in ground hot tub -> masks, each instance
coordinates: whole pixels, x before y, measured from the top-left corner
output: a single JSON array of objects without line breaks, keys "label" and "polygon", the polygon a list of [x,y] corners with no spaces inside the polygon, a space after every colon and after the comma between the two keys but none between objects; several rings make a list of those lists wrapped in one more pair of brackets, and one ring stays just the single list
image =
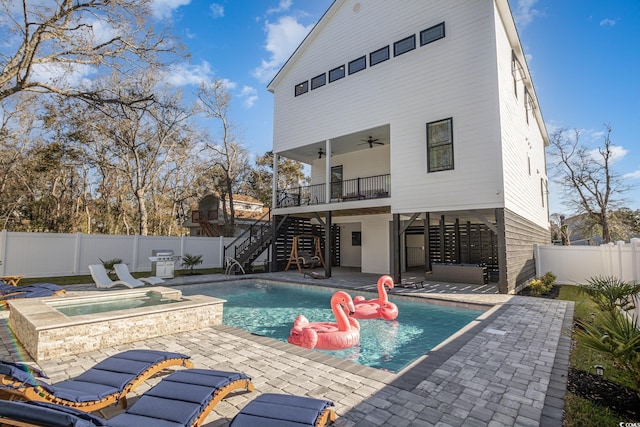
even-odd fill
[{"label": "in ground hot tub", "polygon": [[27,351],[36,361],[45,360],[91,351],[140,340],[199,329],[222,323],[223,307],[225,300],[202,295],[194,295],[184,299],[180,290],[163,287],[153,288],[70,293],[59,297],[10,300],[9,326]]}]

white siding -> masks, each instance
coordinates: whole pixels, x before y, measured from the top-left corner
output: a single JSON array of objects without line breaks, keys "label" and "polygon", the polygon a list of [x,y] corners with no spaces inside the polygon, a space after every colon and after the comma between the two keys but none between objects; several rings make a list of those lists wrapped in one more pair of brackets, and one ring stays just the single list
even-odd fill
[{"label": "white siding", "polygon": [[[525,82],[529,84],[529,92],[532,93],[530,82],[525,79],[517,82],[517,98],[514,89],[512,66],[512,48],[496,11],[496,43],[498,71],[500,88],[500,104],[501,108],[500,121],[502,133],[502,154],[504,161],[504,177],[505,207],[515,213],[547,229],[549,228],[547,198],[546,194],[542,194],[541,180],[547,181],[545,151],[544,142],[533,111],[529,111],[529,119],[527,123],[524,99]],[[520,57],[520,62],[524,66],[524,59]]]},{"label": "white siding", "polygon": [[[343,180],[355,179],[359,177],[366,177],[386,174],[390,174],[389,159],[389,145],[385,145],[337,156],[331,157],[331,166],[343,166]],[[316,160],[312,165],[311,176],[312,184],[320,184],[325,183],[325,170],[326,158]]]},{"label": "white siding", "polygon": [[[391,140],[392,208],[393,213],[504,207],[504,196],[500,139],[493,0],[445,0],[393,2],[378,0],[362,1],[359,13],[352,12],[355,1],[346,0],[316,36],[296,57],[289,72],[280,77],[274,86],[275,100],[274,151],[278,152],[389,123]],[[426,173],[426,122],[453,117],[455,169],[449,172]],[[389,60],[294,98],[294,85],[364,55],[369,66],[369,52],[390,44],[391,56]],[[446,26],[446,37],[423,47],[419,47],[419,31],[444,21]],[[393,58],[393,43],[412,34],[418,36],[416,49],[398,57]]]}]

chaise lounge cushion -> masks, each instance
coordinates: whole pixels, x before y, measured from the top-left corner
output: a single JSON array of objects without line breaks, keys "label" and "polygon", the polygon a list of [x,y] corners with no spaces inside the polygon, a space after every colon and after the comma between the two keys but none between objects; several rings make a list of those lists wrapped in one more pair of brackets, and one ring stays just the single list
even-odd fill
[{"label": "chaise lounge cushion", "polygon": [[265,427],[289,427],[316,426],[319,418],[324,412],[333,406],[333,402],[324,400],[300,396],[267,393],[263,394],[246,405],[234,418],[228,427],[252,427],[256,426]]},{"label": "chaise lounge cushion", "polygon": [[187,370],[177,371],[165,378],[150,390],[146,392],[124,413],[110,419],[108,425],[114,427],[166,427],[191,426],[200,415],[219,390],[236,381],[251,380],[244,373],[201,369],[189,369]]},{"label": "chaise lounge cushion", "polygon": [[16,420],[38,426],[57,427],[100,427],[105,426],[104,421],[92,415],[73,408],[52,404],[45,402],[34,402],[6,401],[0,400],[0,422],[4,418],[12,420]]}]

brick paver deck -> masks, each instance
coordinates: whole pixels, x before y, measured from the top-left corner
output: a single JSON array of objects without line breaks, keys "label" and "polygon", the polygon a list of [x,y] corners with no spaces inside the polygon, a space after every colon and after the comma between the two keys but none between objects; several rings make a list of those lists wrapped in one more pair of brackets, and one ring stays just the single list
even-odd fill
[{"label": "brick paver deck", "polygon": [[[252,376],[256,389],[254,393],[238,393],[223,400],[207,419],[207,427],[224,426],[248,401],[265,392],[278,392],[330,399],[335,402],[338,419],[334,425],[339,427],[368,426],[561,426],[564,396],[567,378],[573,303],[562,301],[496,294],[494,289],[469,285],[426,283],[424,288],[398,288],[396,293],[425,298],[437,298],[466,303],[491,304],[495,306],[450,340],[432,351],[398,374],[378,370],[229,327],[220,326],[137,342],[102,351],[42,362],[40,366],[56,382],[78,374],[107,356],[131,348],[149,348],[188,353],[197,367],[242,371]],[[266,277],[318,285],[365,289],[374,288],[375,277],[360,274],[359,278],[305,279],[297,273],[273,273]],[[0,331],[0,358],[13,361],[32,361],[13,338],[4,319]],[[108,418],[121,410],[115,405],[100,412]],[[172,281],[176,283],[214,279],[200,276]],[[142,393],[161,378],[154,378],[136,392]]]}]

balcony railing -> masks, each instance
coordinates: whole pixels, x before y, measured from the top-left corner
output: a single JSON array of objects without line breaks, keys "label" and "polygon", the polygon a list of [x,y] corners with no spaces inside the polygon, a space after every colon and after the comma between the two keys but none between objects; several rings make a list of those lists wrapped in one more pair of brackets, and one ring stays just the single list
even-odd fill
[{"label": "balcony railing", "polygon": [[[373,199],[390,197],[390,174],[389,174],[331,182],[331,193],[329,203],[335,203],[348,201]],[[323,204],[327,203],[326,196],[326,184],[316,184],[314,185],[304,186],[287,189],[278,190],[277,208]]]}]

